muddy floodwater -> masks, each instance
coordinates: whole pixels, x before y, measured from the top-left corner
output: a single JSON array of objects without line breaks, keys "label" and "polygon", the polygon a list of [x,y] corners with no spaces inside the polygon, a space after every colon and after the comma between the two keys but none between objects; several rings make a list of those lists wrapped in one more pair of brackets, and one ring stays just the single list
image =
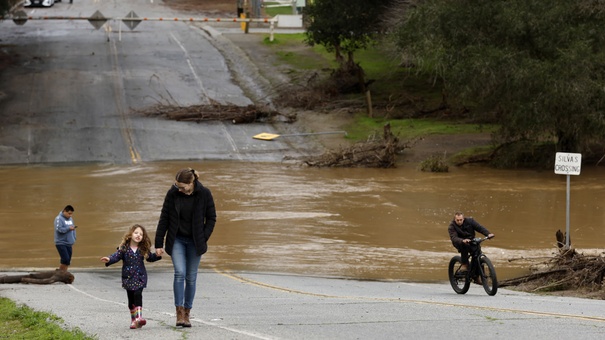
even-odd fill
[{"label": "muddy floodwater", "polygon": [[[479,167],[454,168],[448,173],[424,173],[405,163],[397,169],[313,169],[277,163],[206,162],[167,162],[117,166],[118,165],[0,166],[0,244],[3,255],[0,259],[0,269],[23,268],[27,269],[56,268],[60,261],[53,242],[53,220],[66,204],[75,206],[74,220],[78,226],[72,268],[102,268],[99,258],[113,252],[127,228],[136,223],[146,226],[153,238],[164,196],[179,168],[190,166],[202,173],[201,182],[212,190],[217,207],[218,221],[201,265],[203,269],[273,272],[281,272],[362,279],[375,279],[431,282],[447,280],[447,263],[455,253],[447,235],[447,227],[456,209],[474,217],[497,236],[484,244],[484,252],[493,260],[500,280],[528,273],[529,259],[550,256],[555,250],[555,231],[566,229],[566,176],[547,171],[522,170],[518,171],[488,169]],[[584,253],[600,253],[605,245],[605,171],[586,167],[579,176],[571,176],[570,235],[573,246]],[[147,266],[171,267],[170,258]]]}]

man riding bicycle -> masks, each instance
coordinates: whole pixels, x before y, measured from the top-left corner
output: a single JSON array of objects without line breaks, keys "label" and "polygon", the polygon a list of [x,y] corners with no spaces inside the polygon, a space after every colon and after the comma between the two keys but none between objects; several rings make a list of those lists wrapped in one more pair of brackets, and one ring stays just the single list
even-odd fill
[{"label": "man riding bicycle", "polygon": [[469,253],[471,250],[471,241],[475,236],[475,230],[491,239],[494,235],[472,218],[465,218],[463,212],[456,212],[454,218],[449,225],[448,230],[452,244],[458,251],[461,255],[461,266],[460,271],[467,271],[469,262]]}]

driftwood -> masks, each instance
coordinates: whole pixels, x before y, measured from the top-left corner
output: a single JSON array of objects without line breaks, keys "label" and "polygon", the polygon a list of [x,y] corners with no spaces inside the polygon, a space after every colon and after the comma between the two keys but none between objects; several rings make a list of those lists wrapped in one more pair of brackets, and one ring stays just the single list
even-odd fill
[{"label": "driftwood", "polygon": [[534,273],[529,275],[519,277],[502,281],[500,281],[498,285],[499,287],[514,286],[532,281],[540,279],[554,275],[558,275],[566,273],[568,271],[565,269],[554,269],[556,270],[551,270],[543,272]]},{"label": "driftwood", "polygon": [[70,272],[64,271],[58,269],[54,271],[39,272],[22,275],[4,275],[0,276],[0,283],[17,283],[40,284],[51,284],[57,282],[62,282],[67,284],[71,284],[74,280],[74,276]]},{"label": "driftwood", "polygon": [[521,290],[536,292],[547,292],[569,290],[581,290],[594,292],[603,290],[603,282],[605,275],[605,259],[602,255],[590,256],[578,253],[575,249],[565,246],[565,234],[559,230],[556,233],[558,252],[555,256],[549,259],[540,266],[544,269],[528,275],[516,278],[499,281],[499,287],[516,286]]},{"label": "driftwood", "polygon": [[396,153],[400,149],[399,140],[392,134],[389,123],[384,126],[384,134],[383,139],[357,143],[351,147],[333,151],[331,150],[319,156],[305,158],[301,163],[313,167],[357,167],[380,168],[391,168],[395,167]]},{"label": "driftwood", "polygon": [[158,105],[139,112],[148,116],[161,117],[172,120],[197,122],[208,121],[228,121],[237,124],[260,122],[267,122],[278,116],[282,116],[286,118],[286,122],[292,122],[296,120],[296,115],[285,115],[275,111],[266,110],[253,105],[243,106],[212,104],[210,105],[194,105],[185,107],[169,105]]},{"label": "driftwood", "polygon": [[[560,230],[557,230],[556,235],[557,245],[560,249],[565,247],[566,245],[566,233],[564,233]],[[569,241],[571,245],[571,237]]]}]

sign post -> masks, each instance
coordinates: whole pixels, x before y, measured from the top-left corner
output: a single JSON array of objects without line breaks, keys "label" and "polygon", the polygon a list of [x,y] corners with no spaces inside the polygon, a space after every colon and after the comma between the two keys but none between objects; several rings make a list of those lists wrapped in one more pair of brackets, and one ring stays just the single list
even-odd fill
[{"label": "sign post", "polygon": [[580,175],[581,169],[581,153],[567,153],[557,152],[555,162],[555,168],[554,170],[555,174],[567,175],[567,183],[566,206],[566,248],[569,248],[570,244],[570,179],[570,175]]}]

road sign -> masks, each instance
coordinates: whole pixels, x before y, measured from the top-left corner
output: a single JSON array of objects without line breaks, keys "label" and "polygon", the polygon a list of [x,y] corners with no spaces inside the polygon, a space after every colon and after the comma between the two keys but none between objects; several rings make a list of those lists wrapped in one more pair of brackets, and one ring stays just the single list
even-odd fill
[{"label": "road sign", "polygon": [[27,14],[25,11],[19,10],[14,13],[13,18],[14,23],[18,25],[23,25],[26,23],[27,19]]},{"label": "road sign", "polygon": [[88,20],[93,26],[94,28],[98,30],[100,28],[107,22],[107,18],[104,17],[101,12],[97,10]]},{"label": "road sign", "polygon": [[580,153],[567,153],[557,152],[555,162],[555,168],[554,170],[555,174],[568,175],[580,175],[581,169],[581,159],[582,157]]},{"label": "road sign", "polygon": [[138,20],[134,20],[132,19],[137,19],[139,18],[137,14],[133,11],[132,11],[127,14],[126,18],[122,19],[122,20],[126,26],[130,28],[130,30],[132,30],[142,21]]},{"label": "road sign", "polygon": [[568,248],[570,247],[570,175],[580,175],[581,169],[581,158],[582,158],[580,153],[567,153],[557,152],[555,162],[555,174],[567,175],[567,181],[566,208],[566,242],[565,247]]}]

